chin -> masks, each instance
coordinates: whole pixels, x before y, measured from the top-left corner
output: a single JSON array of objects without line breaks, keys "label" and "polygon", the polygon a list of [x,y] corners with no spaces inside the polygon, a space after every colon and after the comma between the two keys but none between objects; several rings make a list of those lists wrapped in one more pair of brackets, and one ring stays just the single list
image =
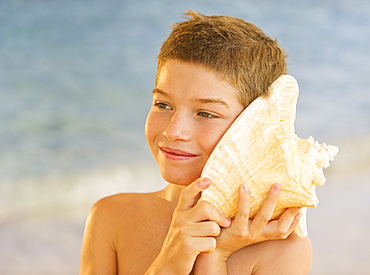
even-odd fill
[{"label": "chin", "polygon": [[179,185],[186,186],[187,186],[197,179],[200,178],[201,174],[202,173],[190,173],[192,174],[179,173],[171,172],[173,173],[165,172],[161,172],[163,178],[166,182]]}]

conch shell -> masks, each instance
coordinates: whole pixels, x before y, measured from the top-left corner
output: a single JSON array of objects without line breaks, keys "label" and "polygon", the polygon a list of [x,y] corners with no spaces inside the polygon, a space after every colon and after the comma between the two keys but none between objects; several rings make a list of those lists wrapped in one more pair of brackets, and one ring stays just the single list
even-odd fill
[{"label": "conch shell", "polygon": [[279,201],[272,218],[277,219],[287,207],[305,207],[301,210],[303,214],[299,224],[295,230],[296,235],[302,238],[307,236],[306,213],[306,207],[317,207],[318,201],[315,191],[315,186],[324,184],[326,180],[323,173],[323,168],[327,168],[338,151],[337,147],[325,144],[321,145],[311,137],[307,139],[300,139],[294,132],[294,124],[296,112],[296,104],[299,90],[296,80],[291,75],[282,75],[270,86],[268,95],[257,98],[243,111],[226,132],[219,142],[210,156],[204,168],[201,176],[211,179],[213,183],[209,188],[202,192],[201,201],[207,202],[229,217],[234,217],[237,211],[239,188],[241,184],[247,183],[251,195],[250,218],[254,217],[260,208],[263,201],[272,184],[279,183],[282,187],[279,197]]}]

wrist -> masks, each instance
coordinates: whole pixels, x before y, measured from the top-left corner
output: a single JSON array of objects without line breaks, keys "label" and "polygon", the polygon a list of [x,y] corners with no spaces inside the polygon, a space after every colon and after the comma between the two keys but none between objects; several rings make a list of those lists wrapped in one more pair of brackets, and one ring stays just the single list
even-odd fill
[{"label": "wrist", "polygon": [[172,275],[176,274],[182,275],[189,274],[191,270],[192,265],[187,266],[182,264],[181,261],[174,261],[173,259],[169,259],[169,257],[160,253],[157,257],[153,262],[149,268],[144,274],[145,275]]},{"label": "wrist", "polygon": [[208,253],[200,254],[197,259],[197,260],[206,261],[210,263],[210,264],[214,263],[218,262],[216,263],[226,262],[228,258],[228,257],[224,255],[224,254],[217,251],[213,251],[212,253]]},{"label": "wrist", "polygon": [[209,274],[216,275],[227,274],[227,261],[228,257],[221,253],[217,251],[210,253],[199,254],[195,263],[194,270],[195,274],[200,274],[204,275]]}]

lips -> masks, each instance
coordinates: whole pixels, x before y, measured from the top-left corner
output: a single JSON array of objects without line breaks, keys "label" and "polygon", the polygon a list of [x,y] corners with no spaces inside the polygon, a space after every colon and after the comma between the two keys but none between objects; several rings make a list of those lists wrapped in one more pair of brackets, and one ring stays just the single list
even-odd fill
[{"label": "lips", "polygon": [[199,156],[188,152],[177,149],[175,149],[167,147],[159,147],[162,152],[165,156],[167,158],[173,160],[189,160],[194,158]]}]

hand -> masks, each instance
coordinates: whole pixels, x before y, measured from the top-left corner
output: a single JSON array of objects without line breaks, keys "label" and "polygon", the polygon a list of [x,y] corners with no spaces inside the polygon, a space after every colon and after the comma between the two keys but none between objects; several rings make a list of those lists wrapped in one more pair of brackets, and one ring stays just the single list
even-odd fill
[{"label": "hand", "polygon": [[190,274],[197,256],[201,253],[210,253],[216,249],[216,238],[221,232],[220,226],[225,227],[230,226],[231,221],[225,215],[221,214],[214,208],[208,204],[204,203],[196,204],[201,192],[210,186],[211,183],[209,179],[198,179],[182,190],[178,204],[173,214],[172,221],[160,253],[152,265],[155,274],[161,273],[178,274]]},{"label": "hand", "polygon": [[217,252],[221,254],[225,260],[234,252],[243,247],[256,243],[268,240],[281,239],[286,239],[293,231],[298,224],[300,217],[299,208],[287,208],[278,220],[271,220],[274,211],[278,201],[279,192],[281,188],[279,184],[274,184],[270,189],[259,211],[253,219],[249,219],[250,211],[250,199],[249,192],[247,189],[247,185],[242,185],[240,188],[240,194],[239,198],[238,211],[230,227],[222,229],[220,235],[216,238],[217,242]]}]

